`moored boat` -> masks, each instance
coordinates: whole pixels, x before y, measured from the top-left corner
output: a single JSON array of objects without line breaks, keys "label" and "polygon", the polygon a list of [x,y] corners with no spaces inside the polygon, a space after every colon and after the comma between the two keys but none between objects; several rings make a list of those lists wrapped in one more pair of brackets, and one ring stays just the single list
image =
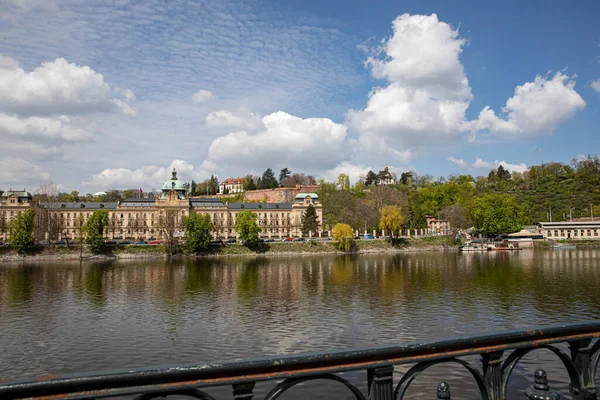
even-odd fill
[{"label": "moored boat", "polygon": [[559,250],[576,249],[577,247],[576,245],[572,244],[571,244],[556,243],[551,246],[554,249]]}]

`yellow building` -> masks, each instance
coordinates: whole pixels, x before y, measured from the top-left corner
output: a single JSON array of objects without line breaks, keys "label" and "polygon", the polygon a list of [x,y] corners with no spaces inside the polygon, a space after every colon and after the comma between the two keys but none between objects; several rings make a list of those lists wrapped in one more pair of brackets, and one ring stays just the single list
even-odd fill
[{"label": "yellow building", "polygon": [[105,237],[110,240],[163,239],[167,238],[163,221],[169,216],[172,220],[171,230],[175,237],[183,237],[182,219],[192,213],[208,214],[214,226],[213,239],[222,239],[237,238],[235,226],[237,216],[241,211],[249,210],[257,214],[262,238],[281,238],[289,236],[301,237],[302,216],[310,204],[315,208],[318,224],[322,227],[322,206],[316,193],[298,193],[292,203],[227,203],[217,198],[190,198],[187,194],[183,182],[178,179],[175,169],[171,178],[164,183],[159,197],[155,199],[142,198],[125,200],[120,202],[71,202],[47,202],[34,205],[31,194],[25,191],[9,191],[4,193],[0,205],[0,224],[4,221],[5,230],[0,230],[0,237],[3,241],[8,239],[10,221],[21,211],[34,207],[36,211],[37,231],[36,237],[40,240],[49,240],[72,239],[78,237],[81,227],[95,210],[108,210],[109,222],[105,230]]}]

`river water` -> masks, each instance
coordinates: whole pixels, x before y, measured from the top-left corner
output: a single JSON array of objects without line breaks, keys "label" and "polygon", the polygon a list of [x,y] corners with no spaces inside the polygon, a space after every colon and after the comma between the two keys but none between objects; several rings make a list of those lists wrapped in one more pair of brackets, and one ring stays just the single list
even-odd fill
[{"label": "river water", "polygon": [[[276,355],[422,341],[600,319],[600,249],[592,249],[473,253],[435,252],[350,256],[318,256],[129,261],[86,263],[51,262],[24,264],[0,264],[0,380],[55,374]],[[409,398],[435,398],[435,387],[442,378],[450,383],[453,398],[477,398],[478,389],[462,369],[438,365],[417,379],[407,394]],[[521,390],[530,385],[535,367],[544,364],[552,387],[568,398],[567,374],[546,349],[527,356],[518,366],[510,387],[514,397],[525,399]],[[334,384],[306,384],[290,392],[288,398],[350,398]],[[344,374],[365,391],[365,372]],[[268,382],[257,386],[258,399],[274,385]],[[230,398],[230,388],[208,391],[224,398]],[[397,366],[396,381],[409,366]],[[479,366],[477,356],[467,359]]]}]

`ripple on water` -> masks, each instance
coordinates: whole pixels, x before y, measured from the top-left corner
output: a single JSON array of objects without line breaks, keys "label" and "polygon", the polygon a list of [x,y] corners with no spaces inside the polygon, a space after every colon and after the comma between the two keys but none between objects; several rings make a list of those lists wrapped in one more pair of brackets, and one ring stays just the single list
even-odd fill
[{"label": "ripple on water", "polygon": [[[540,251],[513,255],[437,253],[388,255],[304,257],[298,258],[200,260],[173,263],[161,262],[116,262],[111,264],[0,266],[0,375],[3,379],[61,373],[297,353],[437,339],[600,318],[600,250],[576,251],[562,254]],[[467,371],[458,367],[438,366],[424,373],[409,390],[410,398],[432,398],[441,375],[450,382],[454,398],[477,398],[477,391]],[[552,384],[565,393],[567,379],[551,355],[538,354],[519,363],[511,382],[511,390],[515,393],[530,384],[532,371],[541,363],[547,365]],[[315,398],[339,389],[335,386],[305,384],[291,398]],[[350,372],[344,375],[365,391],[364,372]],[[262,384],[257,386],[257,393],[266,393],[272,386]],[[409,366],[397,366],[397,380]],[[473,357],[473,365],[479,365],[478,357]]]}]

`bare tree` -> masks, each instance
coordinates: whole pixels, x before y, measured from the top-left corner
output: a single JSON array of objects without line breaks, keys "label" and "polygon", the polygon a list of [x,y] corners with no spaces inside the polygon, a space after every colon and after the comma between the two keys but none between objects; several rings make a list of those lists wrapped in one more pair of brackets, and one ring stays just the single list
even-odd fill
[{"label": "bare tree", "polygon": [[465,208],[458,204],[442,207],[440,211],[440,216],[441,218],[449,220],[450,225],[453,235],[456,235],[462,229],[467,229],[471,221],[469,219]]},{"label": "bare tree", "polygon": [[176,247],[176,238],[182,227],[182,222],[178,215],[178,210],[160,210],[156,226],[162,237],[166,239],[166,250],[169,257],[174,254]]},{"label": "bare tree", "polygon": [[61,229],[61,221],[57,214],[59,206],[59,191],[57,185],[51,182],[42,182],[40,186],[36,189],[35,196],[37,199],[34,235],[37,241],[48,240],[49,245],[53,241],[57,239]]}]

